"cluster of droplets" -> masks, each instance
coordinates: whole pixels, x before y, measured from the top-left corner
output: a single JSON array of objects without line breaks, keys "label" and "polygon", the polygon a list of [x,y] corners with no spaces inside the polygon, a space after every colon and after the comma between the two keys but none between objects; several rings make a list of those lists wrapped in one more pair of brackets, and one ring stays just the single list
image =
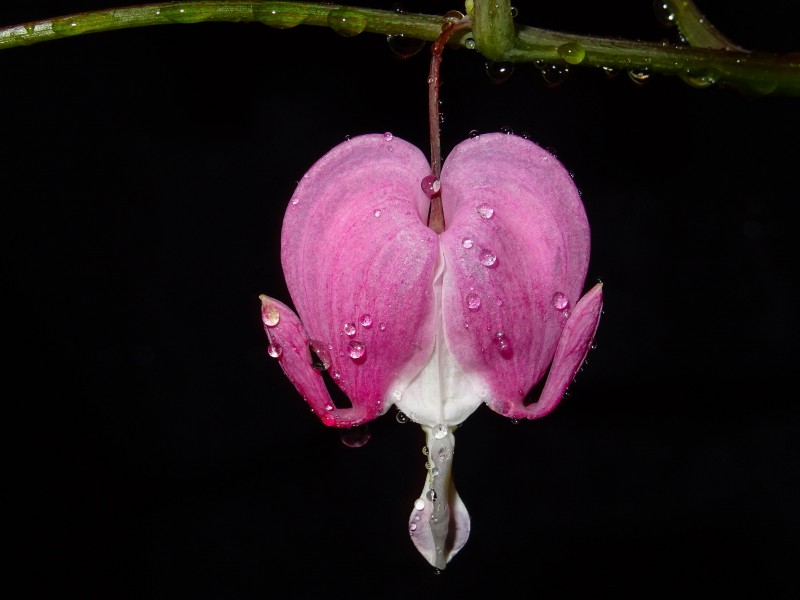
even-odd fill
[{"label": "cluster of droplets", "polygon": [[[262,321],[265,327],[269,329],[276,327],[280,321],[280,313],[277,308],[271,302],[264,302],[262,305]],[[270,341],[267,348],[267,351],[270,357],[279,358],[283,352],[283,348],[279,343]]]}]

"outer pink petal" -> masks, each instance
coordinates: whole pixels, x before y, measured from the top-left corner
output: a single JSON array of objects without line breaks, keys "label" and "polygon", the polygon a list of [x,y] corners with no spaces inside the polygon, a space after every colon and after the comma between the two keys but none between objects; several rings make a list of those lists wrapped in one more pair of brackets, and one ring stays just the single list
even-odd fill
[{"label": "outer pink petal", "polygon": [[[391,394],[400,394],[403,384],[420,370],[432,351],[434,336],[433,275],[439,253],[437,235],[426,226],[429,202],[419,183],[430,172],[427,160],[418,148],[388,134],[359,136],[335,147],[313,166],[298,185],[285,214],[282,233],[282,264],[289,292],[308,335],[330,349],[330,373],[350,399],[362,422],[382,414],[392,402]],[[364,355],[351,359],[351,353],[363,346]]]},{"label": "outer pink petal", "polygon": [[582,291],[589,259],[590,230],[580,196],[568,172],[552,155],[528,140],[513,135],[489,134],[460,143],[446,159],[441,178],[446,230],[440,237],[446,262],[443,298],[446,342],[464,371],[480,373],[491,389],[486,402],[496,412],[508,415],[523,403],[526,393],[543,375],[552,361],[559,338]]},{"label": "outer pink petal", "polygon": [[584,361],[593,341],[602,311],[603,298],[602,291],[602,284],[598,283],[582,297],[577,304],[564,329],[558,344],[553,362],[539,400],[529,406],[525,406],[520,402],[516,403],[508,414],[509,418],[539,418],[551,412],[558,404]]},{"label": "outer pink petal", "polygon": [[277,358],[282,369],[298,391],[309,404],[316,415],[327,425],[349,426],[365,419],[364,411],[353,408],[336,408],[331,399],[320,372],[312,367],[309,346],[309,339],[298,317],[284,304],[272,298],[262,295],[262,315],[265,329],[273,351],[278,353]]}]

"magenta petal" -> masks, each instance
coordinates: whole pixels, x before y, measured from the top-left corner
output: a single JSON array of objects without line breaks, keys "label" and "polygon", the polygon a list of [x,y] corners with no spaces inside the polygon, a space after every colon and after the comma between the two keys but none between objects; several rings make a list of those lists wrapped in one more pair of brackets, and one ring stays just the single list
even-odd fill
[{"label": "magenta petal", "polygon": [[588,267],[590,230],[580,196],[568,172],[551,154],[529,141],[513,135],[491,134],[459,143],[444,163],[441,180],[446,229],[440,237],[446,263],[442,305],[447,345],[464,371],[479,374],[487,387],[485,401],[494,410],[509,417],[550,365],[569,315],[581,293]]},{"label": "magenta petal", "polygon": [[512,418],[539,418],[551,412],[558,404],[584,361],[593,341],[602,311],[603,299],[602,284],[598,283],[580,299],[568,320],[558,344],[552,365],[538,402],[527,407],[521,402],[516,403],[508,416]]},{"label": "magenta petal", "polygon": [[350,399],[362,422],[383,413],[428,359],[434,344],[434,318],[433,277],[439,253],[437,235],[426,226],[429,202],[419,183],[430,172],[427,160],[419,149],[400,139],[381,134],[356,137],[335,147],[318,161],[302,178],[285,213],[282,234],[282,264],[289,292],[308,336],[330,349],[330,374]]}]

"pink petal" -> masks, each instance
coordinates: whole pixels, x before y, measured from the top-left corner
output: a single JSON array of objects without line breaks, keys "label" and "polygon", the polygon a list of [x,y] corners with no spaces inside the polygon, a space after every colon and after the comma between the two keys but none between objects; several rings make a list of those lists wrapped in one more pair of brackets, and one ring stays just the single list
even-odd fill
[{"label": "pink petal", "polygon": [[[421,151],[403,140],[382,134],[358,136],[335,147],[318,161],[301,180],[286,211],[282,233],[282,264],[289,292],[308,335],[330,349],[330,373],[350,399],[359,416],[356,421],[327,423],[339,426],[352,426],[380,415],[402,391],[403,385],[421,369],[432,350],[434,340],[432,282],[439,252],[437,235],[426,226],[430,201],[419,185],[431,168]],[[312,407],[322,402],[315,396],[306,397]]]},{"label": "pink petal", "polygon": [[603,300],[602,283],[598,283],[580,299],[568,320],[558,344],[552,365],[538,402],[529,406],[524,406],[522,402],[517,402],[507,416],[513,418],[539,418],[551,412],[558,404],[584,361],[593,341],[602,311]]},{"label": "pink petal", "polygon": [[276,353],[281,368],[315,413],[327,425],[349,426],[350,423],[363,421],[364,417],[354,409],[339,409],[334,406],[320,372],[313,368],[310,360],[309,339],[299,319],[286,305],[265,295],[261,295],[262,307],[262,317],[267,335],[270,342],[270,349]]},{"label": "pink petal", "polygon": [[519,406],[532,386],[544,375],[553,358],[561,334],[580,295],[588,267],[590,231],[580,196],[568,172],[552,155],[528,140],[513,135],[487,134],[457,145],[444,163],[441,180],[446,229],[440,236],[446,264],[443,291],[444,328],[447,344],[464,372],[477,372],[490,387],[486,403],[497,412],[508,415]]}]

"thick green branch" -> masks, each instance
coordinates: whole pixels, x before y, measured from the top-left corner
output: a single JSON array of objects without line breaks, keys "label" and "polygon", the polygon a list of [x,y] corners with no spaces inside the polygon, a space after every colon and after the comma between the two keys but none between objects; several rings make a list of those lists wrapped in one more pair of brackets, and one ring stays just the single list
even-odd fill
[{"label": "thick green branch", "polygon": [[[471,12],[474,16],[474,37],[463,33],[451,39],[450,46],[475,47],[493,61],[549,63],[565,66],[599,67],[675,75],[700,86],[718,82],[759,93],[778,93],[800,95],[800,54],[778,55],[744,51],[735,46],[706,22],[690,3],[666,1],[667,8],[683,7],[683,13],[675,12],[683,35],[693,46],[664,44],[574,35],[513,24],[509,0],[475,0]],[[0,28],[0,49],[9,48],[72,36],[127,28],[215,21],[260,22],[272,27],[283,28],[306,25],[330,28],[344,36],[352,36],[363,32],[401,36],[434,42],[448,21],[444,16],[417,14],[319,3],[283,2],[201,1],[157,3],[81,13]]]}]

